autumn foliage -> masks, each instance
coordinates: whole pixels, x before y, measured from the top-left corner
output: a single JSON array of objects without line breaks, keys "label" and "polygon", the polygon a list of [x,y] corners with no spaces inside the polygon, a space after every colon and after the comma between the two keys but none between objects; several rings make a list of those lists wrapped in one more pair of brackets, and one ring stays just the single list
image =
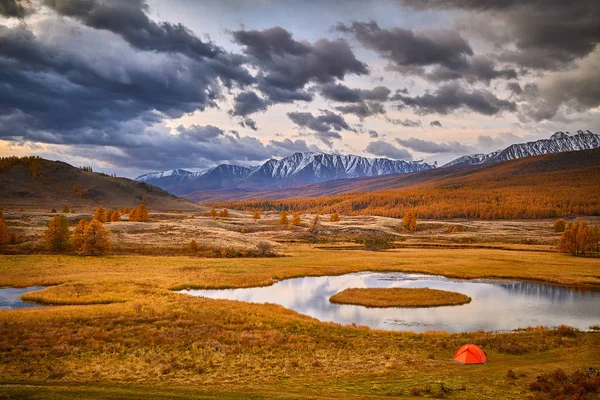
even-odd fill
[{"label": "autumn foliage", "polygon": [[107,253],[110,249],[111,244],[110,239],[110,233],[99,220],[93,219],[85,228],[83,234],[81,246],[77,250],[78,254],[83,255],[99,255]]},{"label": "autumn foliage", "polygon": [[131,210],[129,214],[129,221],[132,222],[146,222],[148,219],[148,211],[147,207],[143,204],[141,204],[132,210]]},{"label": "autumn foliage", "polygon": [[582,256],[596,254],[600,254],[600,227],[596,226],[591,226],[584,222],[576,222],[567,226],[560,239],[558,247],[561,252],[568,253],[577,256]]},{"label": "autumn foliage", "polygon": [[340,217],[336,210],[330,216],[330,221],[332,222],[336,222],[340,221]]},{"label": "autumn foliage", "polygon": [[413,211],[409,210],[410,211],[407,211],[403,217],[402,224],[403,228],[409,231],[416,231],[417,229],[417,220]]},{"label": "autumn foliage", "polygon": [[281,225],[288,225],[289,223],[288,212],[284,210],[280,213],[279,218],[278,224]]},{"label": "autumn foliage", "polygon": [[48,223],[47,227],[42,236],[42,239],[47,250],[53,252],[57,252],[65,250],[68,246],[70,238],[69,223],[66,217],[62,215],[58,215],[53,217],[52,217]]},{"label": "autumn foliage", "polygon": [[261,219],[261,216],[259,211],[255,211],[253,214],[252,219],[257,220]]},{"label": "autumn foliage", "polygon": [[0,216],[0,248],[2,248],[8,244],[9,242],[9,236],[5,221],[3,219],[1,213]]},{"label": "autumn foliage", "polygon": [[301,223],[301,218],[300,213],[296,212],[297,213],[294,213],[291,220],[291,224],[295,226],[299,226]]}]

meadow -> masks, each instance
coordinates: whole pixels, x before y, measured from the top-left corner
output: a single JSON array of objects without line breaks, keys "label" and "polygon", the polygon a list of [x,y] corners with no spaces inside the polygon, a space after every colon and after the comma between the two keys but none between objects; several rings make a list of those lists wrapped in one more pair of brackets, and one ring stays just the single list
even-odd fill
[{"label": "meadow", "polygon": [[[569,371],[600,366],[600,334],[563,327],[556,330],[530,328],[511,333],[475,333],[453,334],[434,332],[419,334],[372,330],[365,327],[323,323],[278,306],[196,298],[172,291],[183,288],[216,288],[267,285],[278,279],[296,276],[334,274],[365,270],[424,272],[459,277],[514,277],[587,287],[600,285],[597,259],[572,257],[558,253],[477,249],[394,249],[383,252],[343,249],[321,249],[316,246],[298,244],[286,246],[282,257],[241,259],[182,257],[117,256],[87,257],[56,255],[1,256],[0,286],[48,285],[44,290],[25,294],[27,300],[63,306],[0,312],[0,390],[6,398],[106,398],[133,397],[156,398],[178,397],[269,398],[395,398],[410,397],[491,398],[522,398],[530,393],[530,385],[540,373],[552,373],[558,366]],[[482,345],[490,361],[486,366],[464,367],[449,361],[456,349],[466,341]]]}]

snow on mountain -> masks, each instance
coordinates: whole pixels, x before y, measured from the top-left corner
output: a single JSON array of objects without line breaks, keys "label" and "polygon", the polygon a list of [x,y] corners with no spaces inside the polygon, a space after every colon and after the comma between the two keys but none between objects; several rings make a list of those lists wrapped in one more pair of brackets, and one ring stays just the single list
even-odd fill
[{"label": "snow on mountain", "polygon": [[461,157],[444,165],[446,167],[457,165],[479,165],[483,164],[507,161],[520,158],[562,152],[584,150],[596,148],[600,147],[600,135],[595,134],[588,130],[584,131],[580,130],[575,134],[560,131],[555,133],[548,139],[543,139],[526,143],[514,144],[502,150],[498,150],[491,153],[470,155]]},{"label": "snow on mountain", "polygon": [[162,172],[155,172],[139,176],[136,180],[152,184],[179,195],[198,190],[214,190],[221,189],[244,188],[288,187],[321,182],[329,180],[414,172],[435,168],[435,165],[417,161],[413,162],[383,158],[367,158],[359,156],[307,152],[303,153],[295,153],[290,156],[278,160],[272,159],[259,166],[247,167],[223,164],[200,173],[194,173],[180,169]]}]

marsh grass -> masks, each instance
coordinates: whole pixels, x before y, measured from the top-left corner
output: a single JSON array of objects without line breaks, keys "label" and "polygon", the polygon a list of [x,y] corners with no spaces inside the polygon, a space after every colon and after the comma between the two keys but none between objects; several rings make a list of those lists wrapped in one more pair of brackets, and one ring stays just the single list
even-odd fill
[{"label": "marsh grass", "polygon": [[[426,396],[438,395],[441,382],[451,398],[521,398],[528,389],[527,379],[518,379],[507,386],[506,370],[512,369],[531,378],[559,367],[570,370],[600,364],[600,334],[569,329],[526,328],[512,333],[462,333],[429,332],[423,334],[372,330],[366,327],[323,323],[280,306],[198,298],[173,292],[176,287],[237,287],[273,284],[273,280],[296,276],[334,274],[363,270],[416,271],[473,277],[506,275],[576,283],[592,283],[598,274],[596,264],[558,254],[505,252],[496,250],[392,250],[382,253],[354,250],[327,251],[304,246],[290,246],[283,258],[203,259],[192,257],[117,256],[86,258],[71,256],[0,256],[0,286],[54,285],[41,291],[28,293],[29,299],[50,304],[72,304],[68,306],[0,311],[0,384],[18,384],[0,390],[15,397],[60,398],[69,386],[81,397],[94,398],[142,397],[167,398],[166,392],[182,397],[215,397],[246,398],[252,396],[282,398],[377,398],[408,394],[412,387],[423,388],[429,383],[433,391]],[[465,368],[449,360],[463,343],[476,343],[486,352],[489,361],[485,368]]]},{"label": "marsh grass", "polygon": [[333,303],[358,305],[368,307],[431,307],[460,305],[468,303],[472,300],[470,297],[460,293],[426,288],[348,288],[336,294],[328,299]]}]

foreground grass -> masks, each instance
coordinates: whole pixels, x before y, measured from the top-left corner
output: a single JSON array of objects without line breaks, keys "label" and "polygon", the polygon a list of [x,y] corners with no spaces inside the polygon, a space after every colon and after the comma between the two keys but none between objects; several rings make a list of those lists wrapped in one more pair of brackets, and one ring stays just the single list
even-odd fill
[{"label": "foreground grass", "polygon": [[[43,256],[0,257],[0,286],[56,285],[41,291],[26,294],[33,300],[62,304],[89,304],[0,312],[0,397],[11,398],[212,398],[404,398],[419,390],[424,396],[436,396],[443,384],[449,398],[522,398],[528,396],[530,383],[541,373],[548,373],[559,367],[569,370],[600,366],[600,334],[576,332],[570,329],[548,330],[534,328],[510,334],[475,333],[453,334],[438,332],[419,334],[371,330],[365,327],[324,323],[276,305],[261,305],[186,296],[169,290],[178,287],[224,287],[269,284],[275,279],[304,275],[337,274],[359,270],[386,270],[417,271],[465,277],[508,276],[583,285],[597,284],[600,273],[597,263],[555,254],[506,252],[495,250],[402,250],[379,253],[351,250],[326,251],[300,246],[289,249],[289,257],[273,259],[202,259],[182,257],[120,257],[90,258]],[[490,359],[486,366],[465,367],[449,361],[457,348],[466,342],[478,343]]]},{"label": "foreground grass", "polygon": [[441,290],[425,288],[348,288],[330,297],[330,302],[340,304],[347,304],[364,306],[369,307],[429,307],[459,305],[469,303],[472,299],[464,294]]}]

